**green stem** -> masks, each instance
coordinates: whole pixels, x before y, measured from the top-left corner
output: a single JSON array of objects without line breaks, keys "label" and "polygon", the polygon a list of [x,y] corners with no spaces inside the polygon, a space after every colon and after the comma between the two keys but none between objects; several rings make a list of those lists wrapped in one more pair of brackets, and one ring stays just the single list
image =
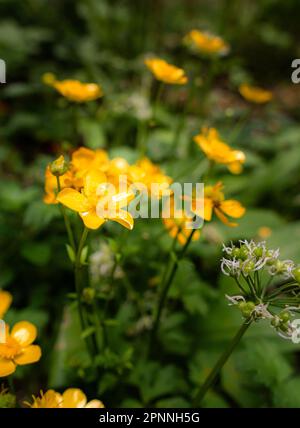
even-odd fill
[{"label": "green stem", "polygon": [[160,101],[162,94],[164,86],[162,82],[159,82],[159,84],[156,95],[154,104],[153,115],[153,120],[156,121],[157,117],[157,112],[160,102]]},{"label": "green stem", "polygon": [[178,256],[173,262],[171,268],[169,276],[167,274],[164,280],[163,277],[162,289],[156,313],[156,315],[151,333],[149,351],[150,351],[155,340],[160,322],[161,316],[166,300],[168,293],[173,281],[177,271],[179,262],[184,256],[192,239],[196,229],[193,229],[188,238],[182,250]]},{"label": "green stem", "polygon": [[234,350],[249,327],[253,319],[249,318],[244,322],[235,336],[228,347],[221,356],[208,376],[203,384],[196,393],[193,402],[193,407],[196,407],[200,405],[203,399],[208,391],[214,384],[221,370]]}]

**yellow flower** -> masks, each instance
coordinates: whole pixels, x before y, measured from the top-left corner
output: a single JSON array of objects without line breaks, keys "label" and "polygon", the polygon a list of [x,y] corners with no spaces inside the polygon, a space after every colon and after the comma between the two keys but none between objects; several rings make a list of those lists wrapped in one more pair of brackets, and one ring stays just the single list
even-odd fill
[{"label": "yellow flower", "polygon": [[150,58],[145,60],[145,64],[149,69],[153,73],[157,80],[161,81],[167,84],[173,84],[182,85],[187,83],[188,79],[186,75],[184,70],[168,63],[164,60],[159,58]]},{"label": "yellow flower", "polygon": [[37,334],[37,328],[32,324],[25,321],[21,321],[14,325],[10,333],[8,325],[6,328],[6,343],[0,343],[0,377],[5,377],[15,372],[17,365],[25,365],[37,362],[41,356],[41,348],[37,345],[32,344],[36,338]]},{"label": "yellow flower", "polygon": [[216,129],[214,128],[202,128],[202,133],[194,137],[194,140],[199,147],[200,147],[207,157],[209,159],[217,163],[226,164],[231,173],[237,174],[241,173],[242,169],[242,165],[245,161],[245,155],[242,151],[236,150],[231,149],[224,141],[222,141]]},{"label": "yellow flower", "polygon": [[105,221],[110,220],[118,222],[123,226],[131,230],[134,222],[130,213],[122,208],[128,205],[130,201],[134,198],[134,193],[126,191],[119,193],[114,186],[107,182],[107,179],[104,173],[95,170],[88,173],[84,180],[84,186],[81,192],[71,188],[63,189],[57,196],[57,201],[71,209],[79,213],[86,227],[90,229],[98,229]]},{"label": "yellow flower", "polygon": [[[166,218],[163,218],[163,222],[168,231],[169,235],[173,238],[177,237],[176,238],[181,245],[185,245],[192,231],[191,224],[194,218],[189,217],[185,214],[183,209],[176,209],[173,198],[172,198],[170,202],[170,206],[166,207],[166,211],[168,215]],[[193,235],[192,240],[194,241],[200,239],[200,232],[198,229]]]},{"label": "yellow flower", "polygon": [[191,30],[184,38],[184,42],[194,50],[205,54],[222,55],[229,53],[229,45],[220,37],[211,34],[207,32],[202,32],[198,30]]},{"label": "yellow flower", "polygon": [[44,394],[41,390],[39,397],[32,396],[33,402],[31,403],[25,402],[26,405],[32,408],[105,408],[104,404],[99,400],[94,399],[87,403],[87,398],[85,394],[79,389],[75,388],[69,388],[62,394],[50,389]]},{"label": "yellow flower", "polygon": [[74,182],[75,188],[79,188],[83,187],[84,183],[84,178],[89,171],[97,169],[101,171],[106,171],[108,167],[109,163],[109,159],[106,151],[101,149],[93,150],[83,147],[82,147],[73,152],[71,160],[71,169],[73,173],[74,177]]},{"label": "yellow flower", "polygon": [[0,319],[2,319],[8,310],[11,305],[12,301],[12,296],[9,292],[1,290],[0,291]]},{"label": "yellow flower", "polygon": [[[213,211],[217,216],[225,225],[233,227],[237,226],[237,223],[230,222],[227,217],[237,218],[241,218],[245,213],[245,209],[239,201],[233,200],[225,200],[225,196],[223,192],[223,185],[220,181],[216,185],[212,186],[205,186],[204,193],[204,220],[211,222]],[[195,201],[194,200],[192,204],[192,211],[197,215],[201,216],[201,212],[197,212]],[[198,200],[198,205],[200,208],[201,205]]]},{"label": "yellow flower", "polygon": [[147,158],[141,158],[136,164],[131,166],[129,173],[131,182],[136,183],[140,183],[145,186],[152,196],[160,198],[162,196],[169,195],[171,194],[170,185],[172,183],[172,179],[163,173],[159,166],[154,164]]},{"label": "yellow flower", "polygon": [[68,79],[60,81],[55,80],[52,85],[60,94],[66,98],[71,101],[80,103],[95,100],[103,96],[103,92],[101,87],[97,84],[93,83],[83,83],[77,80]]},{"label": "yellow flower", "polygon": [[272,229],[266,226],[263,226],[258,229],[258,236],[263,239],[265,239],[271,236],[272,234]]},{"label": "yellow flower", "polygon": [[239,91],[242,96],[248,101],[251,102],[258,104],[263,104],[268,102],[272,100],[273,96],[272,92],[261,88],[260,87],[252,86],[247,84],[243,84],[239,86]]},{"label": "yellow flower", "polygon": [[[57,178],[51,172],[50,166],[49,165],[46,169],[45,174],[45,192],[44,199],[43,199],[46,204],[56,204],[58,203],[56,199],[57,191]],[[61,189],[68,187],[72,187],[74,182],[74,177],[72,173],[72,171],[68,170],[64,175],[60,176],[60,181]]]}]

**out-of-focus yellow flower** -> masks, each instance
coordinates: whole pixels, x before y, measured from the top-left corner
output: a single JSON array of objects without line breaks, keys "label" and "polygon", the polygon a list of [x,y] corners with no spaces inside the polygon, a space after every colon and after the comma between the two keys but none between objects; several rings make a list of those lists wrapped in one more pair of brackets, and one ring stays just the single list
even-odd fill
[{"label": "out-of-focus yellow flower", "polygon": [[[57,179],[51,172],[50,167],[49,165],[46,169],[45,174],[45,192],[44,199],[43,199],[46,204],[56,204],[58,203],[56,199],[57,191],[58,191],[57,186]],[[68,171],[68,172],[61,176],[60,177],[60,181],[61,189],[68,187],[72,187],[74,182],[74,177],[71,171]]]},{"label": "out-of-focus yellow flower", "polygon": [[258,229],[258,236],[263,239],[265,239],[271,236],[272,232],[272,229],[266,226],[263,226]]},{"label": "out-of-focus yellow flower", "polygon": [[167,84],[172,84],[183,85],[187,83],[188,79],[186,75],[184,70],[175,66],[170,64],[164,60],[159,58],[150,58],[145,60],[145,64],[149,69],[153,73],[157,80],[161,81]]},{"label": "out-of-focus yellow flower", "polygon": [[189,32],[184,38],[184,42],[195,51],[208,55],[226,55],[229,51],[229,46],[221,37],[211,34],[207,32],[203,32],[194,29]]},{"label": "out-of-focus yellow flower", "polygon": [[[213,211],[218,217],[225,225],[233,227],[237,226],[237,223],[230,222],[227,217],[237,218],[241,218],[245,213],[245,209],[239,201],[233,200],[225,200],[225,196],[223,192],[223,185],[220,181],[216,185],[212,186],[205,186],[204,190],[204,216],[204,220],[211,222]],[[203,206],[201,203],[196,204],[196,199],[192,202],[192,206],[191,210],[197,215],[202,216],[202,212],[197,212],[196,206]]]},{"label": "out-of-focus yellow flower", "polygon": [[79,213],[86,227],[90,229],[98,229],[105,221],[110,220],[118,222],[123,226],[131,230],[134,223],[132,216],[127,210],[123,210],[135,196],[132,192],[123,192],[119,193],[114,186],[107,182],[107,179],[104,173],[95,170],[88,173],[84,179],[84,186],[81,192],[71,188],[63,189],[57,196],[57,201],[71,209]]},{"label": "out-of-focus yellow flower", "polygon": [[84,178],[89,171],[93,170],[106,171],[108,167],[109,163],[109,159],[108,155],[106,151],[101,149],[93,150],[84,147],[80,147],[80,148],[73,152],[71,160],[71,167],[74,178],[74,187],[79,188],[83,187],[84,183]]},{"label": "out-of-focus yellow flower", "polygon": [[53,390],[48,390],[45,394],[40,390],[40,396],[36,397],[32,395],[33,403],[24,402],[28,407],[35,408],[105,408],[104,404],[99,400],[95,399],[87,403],[87,398],[85,394],[79,389],[75,388],[69,388],[62,394],[59,393]]},{"label": "out-of-focus yellow flower", "polygon": [[130,171],[130,178],[131,182],[136,183],[140,183],[145,186],[152,196],[159,198],[171,194],[170,185],[172,183],[172,179],[163,173],[159,166],[154,164],[147,158],[141,158],[136,164],[131,166]]},{"label": "out-of-focus yellow flower", "polygon": [[11,305],[12,301],[12,296],[9,292],[2,290],[0,290],[0,319],[2,319],[8,310]]},{"label": "out-of-focus yellow flower", "polygon": [[272,100],[273,96],[272,92],[261,88],[260,87],[252,86],[247,84],[243,84],[239,86],[239,91],[242,96],[248,101],[251,102],[258,104],[263,104],[268,102]]},{"label": "out-of-focus yellow flower", "polygon": [[69,100],[75,102],[79,103],[91,101],[95,100],[103,96],[103,92],[101,87],[97,84],[93,83],[83,83],[77,80],[68,79],[60,81],[56,80],[51,84],[60,94]]},{"label": "out-of-focus yellow flower", "polygon": [[[166,215],[166,218],[163,217],[163,222],[168,231],[169,235],[173,238],[177,237],[176,238],[181,245],[185,245],[192,231],[191,225],[192,225],[193,218],[189,217],[185,214],[183,209],[176,209],[173,198],[171,198],[169,206],[167,206],[165,212],[162,214]],[[194,241],[199,239],[200,235],[200,231],[198,229],[193,235],[192,240]]]},{"label": "out-of-focus yellow flower", "polygon": [[223,164],[227,165],[228,169],[234,174],[239,174],[242,170],[242,166],[245,161],[245,155],[242,151],[236,150],[231,149],[225,142],[221,140],[219,134],[215,128],[202,128],[202,132],[193,138],[194,140],[199,147],[200,147],[207,157],[209,159],[217,163]]},{"label": "out-of-focus yellow flower", "polygon": [[26,321],[21,321],[14,325],[10,333],[8,325],[6,328],[6,343],[0,343],[0,377],[5,377],[15,372],[17,366],[31,364],[39,361],[41,354],[41,348],[37,345],[32,344],[36,338],[37,334],[37,329],[33,324]]}]

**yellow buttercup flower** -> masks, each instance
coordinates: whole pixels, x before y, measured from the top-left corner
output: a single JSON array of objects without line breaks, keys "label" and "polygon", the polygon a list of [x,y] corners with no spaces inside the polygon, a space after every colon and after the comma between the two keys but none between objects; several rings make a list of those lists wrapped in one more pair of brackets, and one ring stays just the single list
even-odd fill
[{"label": "yellow buttercup flower", "polygon": [[73,152],[71,159],[71,168],[74,178],[74,187],[79,188],[83,187],[84,183],[84,178],[89,171],[93,170],[106,171],[108,167],[109,163],[109,159],[108,155],[106,151],[101,149],[93,150],[83,147],[82,147]]},{"label": "yellow buttercup flower", "polygon": [[31,323],[26,321],[22,321],[15,324],[10,333],[8,325],[6,328],[6,343],[0,343],[0,377],[5,377],[15,372],[17,366],[31,364],[39,361],[41,354],[41,348],[37,345],[32,344],[35,340],[37,336],[37,328]]},{"label": "yellow buttercup flower", "polygon": [[170,64],[164,60],[159,58],[150,58],[145,60],[145,64],[149,69],[153,73],[157,80],[161,81],[167,84],[173,84],[182,85],[187,83],[188,79],[186,75],[184,70],[175,66]]},{"label": "yellow buttercup flower", "polygon": [[[176,238],[181,245],[185,245],[192,231],[191,224],[194,218],[189,217],[185,214],[183,209],[176,209],[173,198],[172,198],[169,205],[164,213],[168,214],[165,219],[163,217],[163,222],[168,231],[169,235],[173,238],[177,237]],[[200,235],[200,231],[198,229],[193,235],[192,240],[194,241],[199,239]]]},{"label": "yellow buttercup flower", "polygon": [[80,103],[95,100],[103,96],[103,92],[101,87],[97,84],[93,83],[83,83],[77,80],[68,79],[60,81],[56,80],[51,84],[60,94],[69,100],[75,102]]},{"label": "yellow buttercup flower", "polygon": [[[216,185],[212,186],[205,186],[204,191],[204,220],[211,221],[213,213],[214,212],[217,216],[225,225],[233,227],[237,226],[237,223],[230,222],[227,217],[237,218],[241,218],[245,214],[246,210],[241,203],[235,200],[226,200],[223,190],[223,185],[220,181]],[[191,210],[197,215],[201,216],[202,213],[197,211],[196,207],[201,205],[198,200],[198,205],[195,204],[196,200],[192,202],[192,206]]]},{"label": "yellow buttercup flower", "polygon": [[123,210],[134,197],[133,193],[128,191],[118,192],[112,184],[108,183],[105,174],[99,171],[95,170],[88,173],[84,179],[84,186],[81,192],[71,188],[63,189],[57,196],[57,201],[71,209],[79,213],[86,227],[90,229],[98,229],[105,221],[110,220],[118,222],[123,226],[131,230],[134,223],[132,216],[127,210]]},{"label": "yellow buttercup flower", "polygon": [[242,151],[236,150],[231,149],[225,142],[221,140],[219,134],[215,128],[202,128],[202,132],[193,138],[194,140],[199,147],[200,147],[207,157],[209,159],[217,163],[222,164],[226,164],[231,173],[238,174],[242,172],[242,166],[245,161],[245,155]]},{"label": "yellow buttercup flower", "polygon": [[40,396],[36,397],[32,395],[33,401],[32,403],[24,402],[28,407],[35,408],[105,408],[104,404],[99,400],[95,399],[87,403],[87,398],[85,394],[79,389],[75,388],[69,388],[62,394],[59,393],[53,390],[48,390],[45,394],[40,390]]},{"label": "yellow buttercup flower", "polygon": [[129,174],[131,182],[136,183],[140,183],[145,186],[152,196],[160,198],[162,196],[169,195],[171,194],[170,185],[172,183],[172,179],[163,173],[159,166],[153,163],[147,158],[141,158],[136,164],[131,166]]},{"label": "yellow buttercup flower", "polygon": [[8,310],[11,305],[12,301],[12,296],[9,292],[2,290],[0,290],[0,319],[2,319]]},{"label": "yellow buttercup flower", "polygon": [[194,50],[194,51],[206,54],[207,55],[226,55],[229,51],[229,46],[221,37],[211,34],[207,32],[203,32],[194,29],[189,32],[184,38],[184,42]]},{"label": "yellow buttercup flower", "polygon": [[263,104],[268,102],[272,100],[273,96],[272,92],[261,88],[256,86],[252,86],[248,84],[243,84],[239,86],[239,91],[240,93],[247,101],[252,102],[258,104]]}]

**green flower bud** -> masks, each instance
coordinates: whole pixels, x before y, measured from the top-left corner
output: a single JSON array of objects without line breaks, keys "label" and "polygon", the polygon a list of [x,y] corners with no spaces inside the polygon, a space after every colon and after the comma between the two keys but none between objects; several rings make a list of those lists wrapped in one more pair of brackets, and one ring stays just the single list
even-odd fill
[{"label": "green flower bud", "polygon": [[240,252],[239,248],[234,248],[232,251],[231,256],[237,258],[239,258]]},{"label": "green flower bud", "polygon": [[300,284],[300,266],[299,266],[293,270],[292,273],[292,274],[297,282]]},{"label": "green flower bud", "polygon": [[52,174],[58,177],[63,175],[68,171],[69,167],[69,166],[68,162],[65,161],[64,156],[61,155],[61,156],[50,164],[50,170]]},{"label": "green flower bud", "polygon": [[243,260],[246,260],[248,257],[248,250],[246,246],[244,245],[242,245],[239,250],[239,257],[237,257]]},{"label": "green flower bud", "polygon": [[256,247],[253,252],[256,257],[258,258],[262,257],[263,253],[263,248],[261,247]]},{"label": "green flower bud", "polygon": [[15,408],[16,406],[16,399],[15,395],[12,394],[7,392],[5,390],[0,393],[0,408]]},{"label": "green flower bud", "polygon": [[250,261],[246,263],[243,267],[243,271],[246,273],[250,273],[254,270],[255,266],[255,263],[252,261]]},{"label": "green flower bud", "polygon": [[273,317],[271,321],[271,325],[278,329],[279,325],[280,327],[281,321],[278,316],[274,316],[274,319]]},{"label": "green flower bud", "polygon": [[95,297],[95,291],[94,289],[90,287],[87,287],[83,289],[82,294],[82,298],[85,303],[90,304],[92,303]]},{"label": "green flower bud", "polygon": [[280,320],[284,323],[288,322],[289,320],[290,322],[291,317],[290,313],[288,311],[284,311],[280,313],[279,316]]},{"label": "green flower bud", "polygon": [[241,310],[243,317],[248,318],[251,316],[252,312],[255,308],[255,304],[253,302],[249,301],[250,302],[242,302],[238,305],[240,310]]}]

